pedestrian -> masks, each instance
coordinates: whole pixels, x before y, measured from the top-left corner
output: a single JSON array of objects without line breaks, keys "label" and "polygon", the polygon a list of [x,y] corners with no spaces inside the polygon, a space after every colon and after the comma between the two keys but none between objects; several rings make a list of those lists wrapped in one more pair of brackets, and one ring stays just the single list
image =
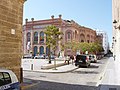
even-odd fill
[{"label": "pedestrian", "polygon": [[116,55],[114,55],[113,59],[114,57],[114,62],[115,60]]},{"label": "pedestrian", "polygon": [[74,61],[74,56],[72,54],[70,57],[70,60],[72,60],[72,65]]},{"label": "pedestrian", "polygon": [[70,57],[68,54],[67,59],[68,64],[69,66]]}]

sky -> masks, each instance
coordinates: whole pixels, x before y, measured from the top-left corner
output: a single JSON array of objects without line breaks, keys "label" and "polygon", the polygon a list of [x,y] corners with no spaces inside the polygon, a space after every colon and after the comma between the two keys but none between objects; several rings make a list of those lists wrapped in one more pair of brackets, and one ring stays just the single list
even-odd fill
[{"label": "sky", "polygon": [[28,0],[24,3],[23,24],[25,23],[25,20],[27,17],[28,21],[31,21],[31,18],[34,18],[34,20],[39,20],[50,19],[53,14],[55,18],[58,18],[59,13],[60,14],[62,15],[62,19],[67,20],[73,20],[79,24],[79,25],[83,26],[99,31],[105,31],[107,33],[110,46],[111,46],[112,40],[112,0]]}]

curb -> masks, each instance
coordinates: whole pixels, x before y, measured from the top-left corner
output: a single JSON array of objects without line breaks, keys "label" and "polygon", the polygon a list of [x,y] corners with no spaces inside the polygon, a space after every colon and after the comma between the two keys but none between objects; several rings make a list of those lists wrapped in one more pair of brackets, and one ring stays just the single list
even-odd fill
[{"label": "curb", "polygon": [[78,67],[74,67],[76,68],[73,68],[69,70],[61,71],[59,71],[55,70],[57,71],[53,70],[55,71],[51,70],[52,71],[48,70],[33,70],[35,71],[29,70],[24,70],[22,71],[34,72],[35,72],[48,73],[65,73],[73,71],[77,69],[78,69]]},{"label": "curb", "polygon": [[[109,60],[108,60],[105,66],[105,69],[101,72],[99,76],[98,75],[99,80],[96,85],[97,86],[99,86],[101,84],[102,80],[103,79],[108,66],[110,62]],[[109,59],[110,59],[110,58],[109,57]]]},{"label": "curb", "polygon": [[[55,66],[54,64],[50,65],[42,66],[41,67],[42,70],[46,70],[54,68]],[[56,67],[58,67],[63,66],[68,64],[64,63],[59,63],[55,65],[57,66]]]}]

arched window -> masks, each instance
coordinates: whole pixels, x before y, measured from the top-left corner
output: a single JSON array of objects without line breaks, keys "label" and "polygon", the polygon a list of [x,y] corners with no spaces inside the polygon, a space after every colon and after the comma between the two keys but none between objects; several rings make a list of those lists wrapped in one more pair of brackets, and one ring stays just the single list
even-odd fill
[{"label": "arched window", "polygon": [[71,39],[71,33],[69,31],[67,34],[67,39]]},{"label": "arched window", "polygon": [[87,41],[89,44],[90,40],[90,35],[87,35]]},{"label": "arched window", "polygon": [[86,41],[89,43],[89,40]]},{"label": "arched window", "polygon": [[34,56],[36,56],[38,51],[36,50],[38,49],[36,45],[34,48]]},{"label": "arched window", "polygon": [[75,31],[75,39],[77,39],[77,31]]},{"label": "arched window", "polygon": [[30,42],[31,33],[29,31],[27,34],[27,42]]},{"label": "arched window", "polygon": [[84,42],[84,40],[81,40],[81,42]]},{"label": "arched window", "polygon": [[38,42],[38,32],[35,32],[34,35],[34,43],[37,44]]},{"label": "arched window", "polygon": [[48,55],[49,49],[47,45],[46,50],[46,55]]},{"label": "arched window", "polygon": [[40,43],[44,43],[44,32],[42,32],[44,31],[40,32]]},{"label": "arched window", "polygon": [[44,47],[42,45],[40,48],[40,54],[44,54]]},{"label": "arched window", "polygon": [[65,40],[66,42],[70,42],[72,39],[72,31],[71,30],[67,30],[65,33]]},{"label": "arched window", "polygon": [[84,42],[85,40],[85,35],[84,34],[80,34],[80,42]]}]

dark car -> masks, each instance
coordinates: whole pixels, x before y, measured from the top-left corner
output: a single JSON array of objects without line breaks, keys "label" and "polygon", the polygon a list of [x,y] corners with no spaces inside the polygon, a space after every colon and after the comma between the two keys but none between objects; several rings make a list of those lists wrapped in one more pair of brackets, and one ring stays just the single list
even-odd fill
[{"label": "dark car", "polygon": [[77,55],[76,58],[75,62],[75,66],[80,66],[78,67],[82,66],[86,66],[86,67],[90,66],[90,64],[89,55]]}]

